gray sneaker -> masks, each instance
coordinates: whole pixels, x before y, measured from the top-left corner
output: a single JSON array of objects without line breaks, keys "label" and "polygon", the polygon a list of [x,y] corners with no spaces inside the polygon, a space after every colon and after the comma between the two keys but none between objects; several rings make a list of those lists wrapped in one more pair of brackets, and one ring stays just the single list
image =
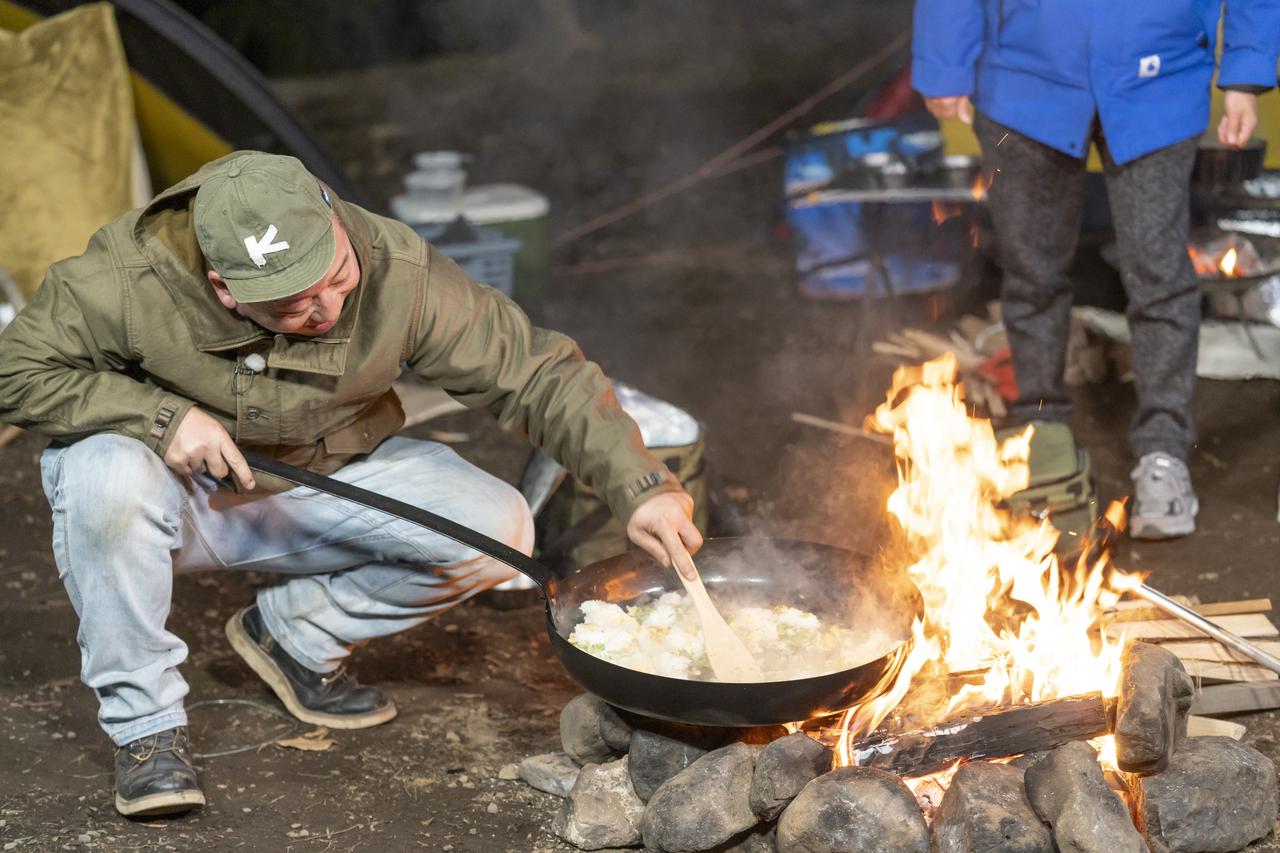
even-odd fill
[{"label": "gray sneaker", "polygon": [[1129,520],[1130,536],[1135,539],[1158,540],[1188,535],[1194,532],[1198,501],[1193,490],[1189,471],[1183,461],[1163,452],[1145,454],[1131,473],[1134,497],[1132,513]]}]

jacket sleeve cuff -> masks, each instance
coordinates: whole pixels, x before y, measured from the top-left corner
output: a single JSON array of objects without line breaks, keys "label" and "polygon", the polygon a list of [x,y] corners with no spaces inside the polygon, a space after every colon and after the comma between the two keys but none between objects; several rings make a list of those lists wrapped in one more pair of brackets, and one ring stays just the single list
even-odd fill
[{"label": "jacket sleeve cuff", "polygon": [[188,412],[195,405],[192,401],[173,395],[165,394],[153,411],[147,423],[147,434],[144,441],[162,459],[166,454],[180,423]]},{"label": "jacket sleeve cuff", "polygon": [[606,499],[612,513],[625,525],[638,506],[658,494],[684,491],[683,487],[673,473],[665,467],[660,467],[615,486],[609,488]]},{"label": "jacket sleeve cuff", "polygon": [[971,65],[942,65],[924,60],[916,59],[912,65],[912,86],[926,98],[972,96],[975,86],[975,68]]},{"label": "jacket sleeve cuff", "polygon": [[1277,59],[1274,53],[1247,48],[1233,48],[1223,53],[1217,86],[1226,89],[1242,86],[1261,86],[1263,92],[1277,86]]}]

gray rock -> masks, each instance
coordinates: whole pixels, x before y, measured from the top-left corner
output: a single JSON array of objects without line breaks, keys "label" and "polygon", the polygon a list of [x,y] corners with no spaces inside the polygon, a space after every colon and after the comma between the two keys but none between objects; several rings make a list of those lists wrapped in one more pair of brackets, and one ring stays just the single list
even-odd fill
[{"label": "gray rock", "polygon": [[631,779],[634,788],[639,797],[646,802],[662,784],[682,771],[707,752],[707,750],[651,731],[635,730],[632,734],[628,753]]},{"label": "gray rock", "polygon": [[607,762],[625,753],[630,739],[631,729],[611,706],[591,694],[582,694],[569,701],[560,714],[560,730],[563,749],[569,756],[582,765]]},{"label": "gray rock", "polygon": [[687,768],[661,785],[649,800],[641,826],[645,847],[665,853],[688,853],[710,850],[755,826],[757,820],[748,803],[754,766],[755,750],[746,744],[736,743],[701,756]]},{"label": "gray rock", "polygon": [[1009,765],[982,763],[965,764],[956,774],[931,825],[931,853],[1054,853],[1052,834],[1032,808],[1024,793],[1024,770]]},{"label": "gray rock", "polygon": [[1187,730],[1187,715],[1193,699],[1193,683],[1180,660],[1168,650],[1149,643],[1135,642],[1125,650],[1117,705],[1115,734],[1118,764],[1121,770],[1138,773],[1153,773],[1164,769]]},{"label": "gray rock", "polygon": [[739,836],[735,836],[723,845],[714,848],[714,853],[777,853],[778,849],[776,841],[776,826],[771,824],[758,824],[756,827]]},{"label": "gray rock", "polygon": [[870,768],[850,767],[832,771],[811,781],[783,812],[778,824],[777,849],[791,853],[927,853],[929,845],[928,830],[923,815],[910,791],[898,777],[886,771]]},{"label": "gray rock", "polygon": [[775,740],[764,748],[757,760],[751,791],[750,805],[754,812],[764,820],[774,820],[795,797],[803,787],[815,778],[831,770],[834,755],[831,749],[803,733],[797,732]]},{"label": "gray rock", "polygon": [[1025,771],[1039,762],[1045,757],[1050,754],[1050,751],[1036,751],[1019,755],[1007,764]]},{"label": "gray rock", "polygon": [[565,752],[554,752],[528,757],[521,762],[517,770],[519,778],[536,789],[562,797],[567,797],[578,777],[581,769]]},{"label": "gray rock", "polygon": [[561,838],[582,849],[589,850],[636,846],[641,842],[640,823],[646,807],[631,788],[626,757],[607,764],[593,764],[583,767],[552,828]]},{"label": "gray rock", "polygon": [[1128,776],[1135,813],[1153,850],[1186,853],[1193,851],[1235,851],[1270,833],[1277,819],[1277,771],[1272,761],[1257,750],[1225,737],[1191,737],[1181,742],[1167,769],[1152,776]]},{"label": "gray rock", "polygon": [[1052,827],[1054,839],[1060,849],[1074,853],[1146,853],[1145,844],[1130,818],[1126,807],[1117,794],[1108,786],[1094,750],[1085,742],[1075,741],[1057,748],[1025,772],[1025,786],[1028,799],[1038,815]]}]

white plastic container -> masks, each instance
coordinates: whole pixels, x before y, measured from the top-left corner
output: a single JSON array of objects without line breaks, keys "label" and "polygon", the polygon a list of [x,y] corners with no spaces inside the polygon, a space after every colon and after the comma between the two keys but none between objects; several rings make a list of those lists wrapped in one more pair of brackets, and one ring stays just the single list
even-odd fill
[{"label": "white plastic container", "polygon": [[463,166],[467,156],[457,151],[426,151],[414,155],[415,170],[404,177],[405,192],[391,200],[393,216],[409,224],[441,223],[451,221],[460,214],[466,182],[466,172]]}]

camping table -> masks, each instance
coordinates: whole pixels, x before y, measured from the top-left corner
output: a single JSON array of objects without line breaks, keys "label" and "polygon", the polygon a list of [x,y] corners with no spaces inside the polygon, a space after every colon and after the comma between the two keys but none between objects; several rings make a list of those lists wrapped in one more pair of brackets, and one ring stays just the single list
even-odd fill
[{"label": "camping table", "polygon": [[[891,298],[896,294],[884,259],[888,253],[887,246],[891,241],[886,228],[889,208],[896,204],[932,202],[977,204],[985,199],[985,193],[976,196],[972,188],[949,185],[940,186],[913,185],[897,188],[882,187],[872,188],[830,189],[822,191],[823,202],[862,202],[865,215],[866,256],[887,296]],[[870,296],[878,295],[869,291]]]},{"label": "camping table", "polygon": [[[864,218],[865,256],[875,275],[869,279],[867,297],[888,296],[891,306],[896,307],[896,292],[885,260],[894,241],[888,226],[889,212],[893,205],[901,204],[931,202],[954,204],[978,204],[986,199],[985,192],[976,196],[972,187],[960,187],[952,185],[926,185],[914,184],[901,187],[832,188],[820,191],[824,202],[858,202],[863,204]],[[857,335],[861,343],[871,328],[871,312],[868,307],[862,314],[862,328]],[[880,292],[876,292],[875,281],[880,285]]]}]

